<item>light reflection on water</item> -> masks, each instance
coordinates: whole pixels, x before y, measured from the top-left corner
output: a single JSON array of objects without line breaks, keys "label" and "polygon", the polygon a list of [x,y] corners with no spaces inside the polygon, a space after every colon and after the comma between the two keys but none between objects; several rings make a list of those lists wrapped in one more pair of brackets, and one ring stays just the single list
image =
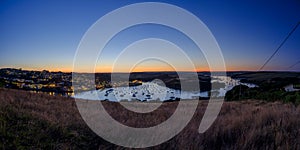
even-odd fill
[{"label": "light reflection on water", "polygon": [[222,86],[220,86],[216,89],[211,89],[211,96],[208,91],[202,92],[181,91],[158,85],[158,84],[150,82],[146,82],[139,86],[123,87],[108,88],[100,90],[87,91],[82,93],[76,94],[75,98],[94,100],[107,100],[112,101],[129,100],[147,100],[145,101],[158,100],[162,101],[165,100],[175,100],[176,98],[185,99],[194,99],[200,97],[209,97],[209,95],[212,97],[224,97],[227,91],[231,90],[234,86],[242,84],[252,88],[257,86],[253,84],[242,83],[238,80],[227,76],[213,76],[211,82],[213,84],[217,83]]}]

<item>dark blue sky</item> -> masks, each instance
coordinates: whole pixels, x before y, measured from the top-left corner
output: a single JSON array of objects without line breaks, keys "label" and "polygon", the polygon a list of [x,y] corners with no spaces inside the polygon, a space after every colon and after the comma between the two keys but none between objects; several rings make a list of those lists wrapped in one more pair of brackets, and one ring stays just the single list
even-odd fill
[{"label": "dark blue sky", "polygon": [[[30,0],[26,1],[16,0],[2,0],[0,3],[0,46],[0,67],[13,67],[39,70],[43,69],[68,71],[72,70],[73,59],[78,45],[82,37],[88,28],[103,15],[120,7],[137,2],[144,2],[146,1],[123,0],[119,1],[107,0],[90,1],[78,0],[70,1],[48,0]],[[300,19],[300,1],[295,0],[269,1],[260,1],[256,0],[242,1],[158,1],[176,5],[191,12],[204,22],[215,36],[223,53],[228,70],[257,70],[275,50]],[[287,70],[300,71],[300,64],[296,65],[290,69],[287,68],[300,60],[300,26],[264,69],[269,70]],[[167,36],[160,33],[159,30],[169,30],[162,27],[154,27],[144,26],[142,31],[137,27],[131,31],[139,31],[140,35],[135,35],[128,33],[120,36],[126,37],[135,36],[127,39],[136,39],[148,37]],[[110,61],[118,51],[117,46],[108,50],[104,56],[103,61]],[[123,42],[122,38],[116,38],[115,45],[122,43],[128,44],[130,40]],[[175,39],[170,36],[169,40],[176,43]],[[177,42],[183,42],[180,38]],[[156,32],[148,32],[153,30]]]}]

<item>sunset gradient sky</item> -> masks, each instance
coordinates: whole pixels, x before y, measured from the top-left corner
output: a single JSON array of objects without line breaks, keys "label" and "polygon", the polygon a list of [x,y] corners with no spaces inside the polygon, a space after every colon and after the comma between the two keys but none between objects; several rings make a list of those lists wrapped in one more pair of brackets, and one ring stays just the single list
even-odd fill
[{"label": "sunset gradient sky", "polygon": [[[82,37],[92,24],[104,15],[120,7],[139,2],[147,2],[138,0],[93,0],[89,1],[79,0],[70,1],[66,0],[0,0],[0,68],[9,67],[38,70],[46,69],[53,71],[71,71],[77,47]],[[261,66],[270,56],[280,44],[291,30],[300,20],[300,1],[295,0],[265,1],[254,0],[242,1],[190,1],[176,0],[174,1],[157,1],[173,4],[189,11],[195,15],[206,24],[215,37],[223,53],[227,69],[231,71],[248,70],[258,70]],[[183,34],[168,27],[157,25],[146,24],[132,27],[120,33],[110,41],[99,58],[96,71],[105,72],[110,71],[114,60],[126,45],[145,38],[162,38],[168,40],[181,46],[190,57],[199,71],[205,71],[209,70],[205,59],[201,54],[198,48]],[[288,40],[269,63],[264,70],[269,70],[300,71],[300,63],[291,68],[288,68],[300,60],[300,26]],[[146,62],[136,67],[134,71],[170,71],[173,69],[169,65],[158,62]],[[179,71],[190,71],[183,68]]]}]

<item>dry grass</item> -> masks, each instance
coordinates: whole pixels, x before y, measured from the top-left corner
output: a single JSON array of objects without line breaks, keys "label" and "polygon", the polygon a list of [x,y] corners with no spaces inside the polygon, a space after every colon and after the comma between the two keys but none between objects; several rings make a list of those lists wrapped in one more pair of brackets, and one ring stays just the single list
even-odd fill
[{"label": "dry grass", "polygon": [[[227,102],[223,104],[222,109],[217,119],[211,127],[203,134],[198,134],[198,128],[207,104],[205,101],[200,101],[196,112],[191,121],[183,131],[170,140],[158,146],[147,148],[148,149],[300,149],[300,106],[297,107],[292,104],[283,104],[278,102],[268,103],[262,101],[252,100],[237,102]],[[75,104],[74,99],[42,94],[31,93],[23,91],[4,89],[0,89],[0,121],[1,125],[0,144],[0,148],[27,149],[83,149],[124,149],[126,148],[114,145],[96,136],[85,124],[81,118]],[[163,103],[158,109],[150,113],[144,114],[136,113],[126,110],[119,103],[103,102],[104,106],[113,117],[120,122],[129,126],[138,127],[146,127],[155,125],[165,120],[171,116],[177,106],[176,102]],[[45,141],[50,142],[50,147],[45,145]],[[21,118],[21,122],[19,116],[27,116],[25,120]],[[26,141],[15,140],[20,138]],[[32,142],[26,145],[27,140]],[[40,134],[46,135],[40,138]]]}]

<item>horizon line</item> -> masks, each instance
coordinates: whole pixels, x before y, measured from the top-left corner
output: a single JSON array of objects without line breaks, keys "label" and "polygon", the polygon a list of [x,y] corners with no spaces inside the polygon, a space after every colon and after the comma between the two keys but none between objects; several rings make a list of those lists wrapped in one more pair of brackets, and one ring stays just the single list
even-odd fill
[{"label": "horizon line", "polygon": [[290,70],[291,71],[283,70],[263,70],[259,71],[255,70],[235,70],[217,71],[204,70],[202,71],[158,71],[160,70],[154,71],[141,71],[125,72],[121,71],[115,72],[100,72],[102,71],[94,72],[81,72],[65,71],[59,70],[61,71],[56,70],[38,69],[25,69],[21,68],[7,67],[1,67],[0,69],[21,69],[23,71],[41,71],[39,72],[46,70],[44,71],[55,72],[72,73],[151,73],[168,72],[195,72],[199,73],[204,72],[300,72],[300,71],[296,71]]}]

